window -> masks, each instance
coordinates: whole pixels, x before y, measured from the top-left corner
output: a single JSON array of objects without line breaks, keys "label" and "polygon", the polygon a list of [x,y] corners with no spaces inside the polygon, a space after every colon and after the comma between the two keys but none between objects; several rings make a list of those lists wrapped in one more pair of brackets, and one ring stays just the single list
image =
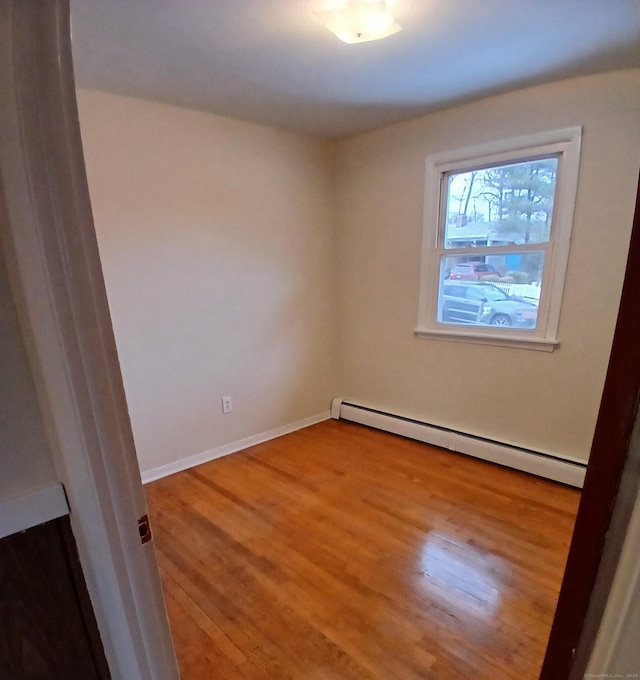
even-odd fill
[{"label": "window", "polygon": [[431,157],[427,161],[424,226],[418,336],[482,342],[552,351],[559,343],[557,335],[576,195],[581,132],[578,127],[495,143]]}]

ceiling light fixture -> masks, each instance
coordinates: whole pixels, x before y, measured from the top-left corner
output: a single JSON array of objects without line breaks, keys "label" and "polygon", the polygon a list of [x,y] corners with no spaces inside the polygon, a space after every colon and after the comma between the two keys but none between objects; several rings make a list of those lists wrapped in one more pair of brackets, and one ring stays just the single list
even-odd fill
[{"label": "ceiling light fixture", "polygon": [[312,13],[333,33],[341,40],[346,43],[358,43],[382,39],[400,31],[402,27],[397,23],[387,7],[385,0],[337,0],[328,4],[321,10],[316,10]]}]

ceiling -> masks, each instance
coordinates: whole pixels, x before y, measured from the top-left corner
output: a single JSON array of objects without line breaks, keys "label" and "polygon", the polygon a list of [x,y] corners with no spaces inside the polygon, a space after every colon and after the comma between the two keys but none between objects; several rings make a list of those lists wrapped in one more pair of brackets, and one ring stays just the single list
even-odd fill
[{"label": "ceiling", "polygon": [[638,0],[386,0],[403,30],[381,41],[353,44],[342,43],[317,21],[311,10],[324,0],[71,0],[73,48],[78,86],[169,103],[328,138],[357,133],[487,95],[568,77],[640,66],[640,6]]}]

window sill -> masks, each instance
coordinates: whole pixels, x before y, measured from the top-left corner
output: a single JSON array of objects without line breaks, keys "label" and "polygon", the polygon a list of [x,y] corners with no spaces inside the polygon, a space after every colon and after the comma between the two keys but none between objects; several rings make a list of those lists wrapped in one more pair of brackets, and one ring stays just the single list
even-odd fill
[{"label": "window sill", "polygon": [[508,335],[499,334],[466,332],[462,330],[416,329],[413,334],[419,338],[471,343],[549,352],[553,352],[559,345],[559,341],[555,339],[535,337],[526,337],[522,335]]}]

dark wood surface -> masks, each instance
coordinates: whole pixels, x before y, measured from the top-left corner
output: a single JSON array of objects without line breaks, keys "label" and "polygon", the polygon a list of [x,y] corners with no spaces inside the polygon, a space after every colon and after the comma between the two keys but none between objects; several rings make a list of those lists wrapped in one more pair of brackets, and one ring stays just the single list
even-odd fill
[{"label": "dark wood surface", "polygon": [[[629,445],[640,394],[640,257],[640,195],[639,191],[616,329],[579,510],[558,605],[540,680],[564,680],[582,677],[592,649],[613,577],[624,534],[611,524],[615,504],[628,455]],[[609,546],[609,559],[602,563],[607,537],[618,544]],[[592,607],[589,626],[585,630],[585,623],[590,605]],[[617,515],[618,523],[624,523],[623,513]],[[576,648],[580,652],[574,666],[574,655]],[[599,571],[602,566],[606,567],[606,573]],[[598,589],[593,592],[598,577]],[[630,504],[625,514],[630,515]]]},{"label": "dark wood surface", "polygon": [[6,680],[108,680],[109,674],[86,588],[82,576],[68,518],[64,517],[0,540],[0,679]]},{"label": "dark wood surface", "polygon": [[354,424],[329,421],[147,485],[146,489],[170,618],[183,680],[251,680],[285,678],[304,680],[459,680],[533,680],[538,677],[551,625],[580,494],[567,487]]}]

